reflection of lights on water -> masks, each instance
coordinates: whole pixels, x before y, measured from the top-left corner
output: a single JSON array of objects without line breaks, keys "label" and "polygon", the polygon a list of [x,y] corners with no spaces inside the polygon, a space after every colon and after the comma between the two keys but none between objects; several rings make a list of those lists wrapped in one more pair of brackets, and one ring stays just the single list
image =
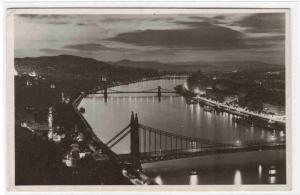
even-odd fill
[{"label": "reflection of lights on water", "polygon": [[279,134],[281,138],[285,137],[285,133],[282,131],[281,130]]},{"label": "reflection of lights on water", "polygon": [[269,174],[271,175],[275,175],[276,174],[276,170],[272,169],[274,170],[269,170]]},{"label": "reflection of lights on water", "polygon": [[254,127],[252,125],[250,128],[251,137],[253,138],[254,134]]},{"label": "reflection of lights on water", "polygon": [[206,112],[207,116],[207,117],[210,121],[212,118],[212,113],[208,112]]},{"label": "reflection of lights on water", "polygon": [[192,114],[193,112],[194,107],[192,103],[190,106],[189,104],[189,107]]},{"label": "reflection of lights on water", "polygon": [[183,88],[185,88],[186,90],[190,90],[189,89],[186,82],[183,84]]},{"label": "reflection of lights on water", "polygon": [[276,182],[276,175],[277,171],[275,166],[271,166],[268,172],[269,174],[269,183],[271,184],[275,184]]},{"label": "reflection of lights on water", "polygon": [[242,183],[242,176],[240,170],[236,170],[235,172],[234,179],[234,184],[237,185],[241,185]]},{"label": "reflection of lights on water", "polygon": [[271,184],[275,184],[276,182],[276,176],[269,176],[269,183]]},{"label": "reflection of lights on water", "polygon": [[191,142],[192,149],[195,149],[197,147],[197,143],[194,141]]},{"label": "reflection of lights on water", "polygon": [[241,141],[240,140],[236,140],[235,144],[238,146],[242,145],[241,144]]},{"label": "reflection of lights on water", "polygon": [[190,175],[190,185],[198,185],[198,175],[194,174]]},{"label": "reflection of lights on water", "polygon": [[194,93],[199,94],[200,92],[199,88],[197,86],[193,91]]},{"label": "reflection of lights on water", "polygon": [[262,165],[259,165],[258,168],[258,174],[260,180],[262,176]]},{"label": "reflection of lights on water", "polygon": [[275,166],[271,166],[269,170],[269,175],[275,175],[277,173],[276,168]]},{"label": "reflection of lights on water", "polygon": [[159,185],[163,185],[163,182],[160,176],[159,175],[153,180]]},{"label": "reflection of lights on water", "polygon": [[200,116],[200,105],[198,103],[196,106],[196,112],[197,116]]},{"label": "reflection of lights on water", "polygon": [[265,132],[264,129],[261,133],[261,138],[262,140],[265,136]]},{"label": "reflection of lights on water", "polygon": [[276,136],[274,135],[270,135],[268,138],[269,141],[275,141],[276,140]]}]

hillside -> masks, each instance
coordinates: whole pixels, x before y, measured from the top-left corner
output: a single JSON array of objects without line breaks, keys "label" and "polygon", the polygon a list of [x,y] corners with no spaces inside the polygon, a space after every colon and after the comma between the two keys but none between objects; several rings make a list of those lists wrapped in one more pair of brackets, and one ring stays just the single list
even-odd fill
[{"label": "hillside", "polygon": [[218,71],[223,71],[244,70],[267,70],[282,69],[285,67],[281,65],[263,63],[265,62],[251,61],[236,61],[214,62],[180,62],[168,63],[164,63],[153,61],[134,61],[125,59],[120,61],[114,62],[109,62],[112,64],[128,67],[149,68],[155,69],[161,71],[165,71],[188,72],[192,72],[196,71],[200,69],[205,72]]},{"label": "hillside", "polygon": [[[64,92],[72,98],[76,98],[80,92],[90,90],[108,85],[113,85],[132,82],[147,77],[158,76],[158,71],[151,69],[146,69],[130,67],[123,67],[109,64],[104,62],[98,61],[94,59],[68,55],[61,55],[57,56],[45,56],[33,58],[32,57],[20,58],[15,58],[15,67],[18,74],[15,78],[16,104],[20,111],[25,109],[29,106],[34,107],[46,107],[57,102],[60,97],[61,92]],[[101,79],[105,77],[107,79]]]},{"label": "hillside", "polygon": [[142,74],[147,75],[156,74],[156,71],[152,70],[146,70],[138,68],[130,67],[123,67],[109,64],[105,62],[100,61],[90,58],[68,55],[61,55],[57,56],[43,56],[34,58],[30,57],[22,58],[15,58],[15,67],[18,74],[28,73],[34,71],[39,75],[50,77],[56,79],[65,79],[70,78],[74,79],[79,78],[89,78],[105,76],[112,79],[116,77],[120,78],[134,76],[132,77]]}]

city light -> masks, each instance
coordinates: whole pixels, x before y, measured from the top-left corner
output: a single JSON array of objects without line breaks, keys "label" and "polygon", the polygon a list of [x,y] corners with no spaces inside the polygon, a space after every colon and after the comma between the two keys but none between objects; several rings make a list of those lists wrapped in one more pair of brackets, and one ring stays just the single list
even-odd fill
[{"label": "city light", "polygon": [[183,84],[183,88],[187,90],[189,90],[189,88],[186,82]]},{"label": "city light", "polygon": [[200,91],[198,87],[196,88],[192,91],[196,94],[200,94]]}]

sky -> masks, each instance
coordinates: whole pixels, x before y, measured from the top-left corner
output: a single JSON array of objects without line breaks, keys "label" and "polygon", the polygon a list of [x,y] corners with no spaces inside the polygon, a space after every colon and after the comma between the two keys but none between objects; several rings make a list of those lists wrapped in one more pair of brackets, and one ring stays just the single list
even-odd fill
[{"label": "sky", "polygon": [[159,14],[135,15],[131,14],[109,15],[99,14],[95,15],[56,15],[34,14],[20,14],[15,16],[15,57],[31,57],[67,54],[93,58],[103,61],[117,61],[125,59],[137,61],[155,61],[171,63],[178,62],[248,61],[258,61],[280,65],[284,65],[285,59],[285,13],[220,13],[216,14]]}]

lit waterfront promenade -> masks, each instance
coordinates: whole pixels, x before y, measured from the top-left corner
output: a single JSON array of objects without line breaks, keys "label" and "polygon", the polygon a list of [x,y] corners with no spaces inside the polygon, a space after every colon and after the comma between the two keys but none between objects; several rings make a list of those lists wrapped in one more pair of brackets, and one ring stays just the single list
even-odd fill
[{"label": "lit waterfront promenade", "polygon": [[285,118],[286,117],[280,116],[273,116],[264,114],[260,114],[255,112],[252,112],[248,110],[246,110],[240,107],[237,107],[229,106],[225,104],[212,100],[202,97],[198,96],[197,97],[193,97],[193,99],[198,100],[206,101],[207,102],[220,107],[231,110],[231,111],[235,111],[242,114],[245,114],[254,116],[269,120],[276,122],[282,123],[286,123]]}]

